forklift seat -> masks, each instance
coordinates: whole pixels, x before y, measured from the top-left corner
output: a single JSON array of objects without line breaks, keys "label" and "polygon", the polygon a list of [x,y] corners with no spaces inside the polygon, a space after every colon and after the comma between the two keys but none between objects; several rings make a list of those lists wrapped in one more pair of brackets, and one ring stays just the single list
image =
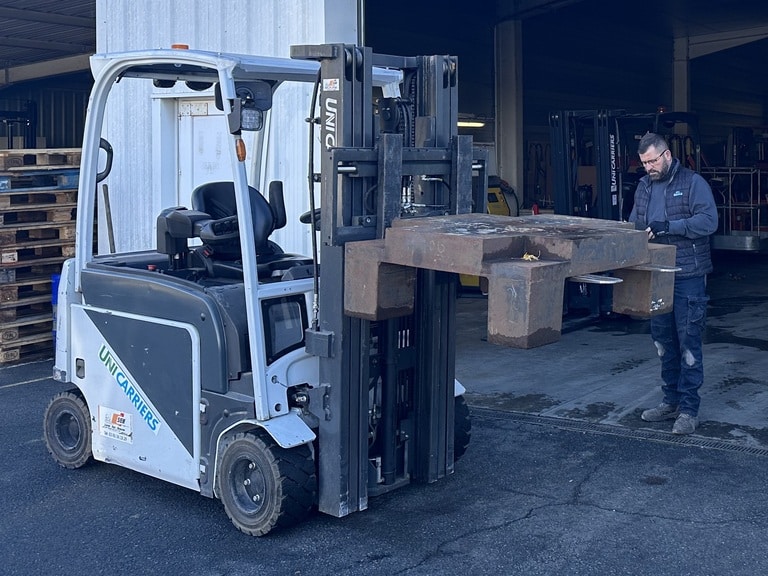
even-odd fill
[{"label": "forklift seat", "polygon": [[[254,240],[257,255],[269,255],[283,252],[277,245],[268,240],[273,231],[285,225],[284,206],[272,206],[262,194],[254,188],[249,186]],[[214,219],[219,219],[236,215],[237,211],[234,190],[234,183],[230,181],[218,181],[203,184],[197,187],[192,193],[191,202],[193,210],[204,212]],[[237,260],[241,257],[239,239],[220,242],[213,246],[217,257],[226,260]],[[282,194],[278,200],[282,201]]]}]

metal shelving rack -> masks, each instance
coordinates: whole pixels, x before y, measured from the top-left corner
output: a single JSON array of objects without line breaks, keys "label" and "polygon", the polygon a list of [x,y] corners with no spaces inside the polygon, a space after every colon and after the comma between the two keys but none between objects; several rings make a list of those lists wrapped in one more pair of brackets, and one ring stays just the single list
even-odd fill
[{"label": "metal shelving rack", "polygon": [[768,199],[764,191],[763,180],[767,175],[764,171],[751,167],[707,167],[701,169],[701,173],[710,184],[718,207],[719,227],[713,238],[713,248],[725,250],[752,251],[761,251],[768,250]]}]

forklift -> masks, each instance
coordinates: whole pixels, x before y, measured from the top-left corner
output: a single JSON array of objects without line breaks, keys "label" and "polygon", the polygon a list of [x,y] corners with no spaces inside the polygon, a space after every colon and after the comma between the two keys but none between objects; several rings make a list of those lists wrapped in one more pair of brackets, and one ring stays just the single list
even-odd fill
[{"label": "forklift", "polygon": [[[698,143],[698,117],[695,113],[660,110],[652,113],[630,113],[623,109],[596,109],[592,110],[560,110],[549,114],[549,122],[552,151],[554,210],[557,214],[621,221],[627,221],[633,207],[635,190],[640,179],[646,173],[637,155],[637,142],[648,131],[664,135],[673,155],[690,168],[698,171],[701,160],[700,147]],[[613,281],[608,274],[593,282],[580,278],[567,281],[562,311],[575,327],[611,315]]]},{"label": "forklift", "polygon": [[[368,499],[413,482],[430,484],[450,474],[470,443],[471,421],[462,386],[455,379],[455,307],[458,279],[455,273],[416,269],[413,312],[389,311],[374,319],[357,317],[345,308],[346,254],[352,243],[381,238],[396,220],[486,211],[485,151],[473,148],[471,137],[457,135],[457,60],[445,55],[406,57],[373,54],[369,48],[342,44],[292,46],[290,59],[191,50],[186,47],[94,55],[91,59],[94,82],[85,126],[79,184],[76,255],[63,264],[58,294],[54,379],[71,388],[52,397],[44,413],[44,439],[57,464],[75,470],[94,460],[118,465],[220,499],[231,522],[242,532],[259,537],[301,521],[316,510],[339,518],[368,507]],[[191,191],[191,206],[167,206],[157,214],[153,247],[98,255],[94,240],[97,191],[121,145],[105,140],[105,116],[114,86],[140,84],[134,93],[158,99],[186,90],[211,92],[225,130],[232,178],[206,182]],[[265,196],[248,180],[246,135],[263,130],[281,86],[294,81],[314,87],[308,107],[308,210],[300,219],[312,227],[312,257],[286,253],[269,236],[287,223],[282,181],[272,181]],[[125,181],[119,188],[136,193],[136,203],[152,201]],[[154,143],[172,140],[157,132]],[[320,143],[318,171],[314,142]]]}]

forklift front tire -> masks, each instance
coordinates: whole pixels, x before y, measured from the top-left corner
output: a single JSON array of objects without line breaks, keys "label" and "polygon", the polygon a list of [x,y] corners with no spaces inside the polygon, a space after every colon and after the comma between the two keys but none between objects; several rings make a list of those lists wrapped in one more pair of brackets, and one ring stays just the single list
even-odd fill
[{"label": "forklift front tire", "polygon": [[308,516],[315,503],[317,484],[314,461],[309,446],[301,445],[287,450],[277,445],[272,438],[262,433],[247,432],[238,434],[224,442],[218,474],[218,491],[227,515],[240,531],[253,536],[263,536],[276,527],[283,528],[297,524]]},{"label": "forklift front tire", "polygon": [[469,446],[471,437],[471,417],[469,407],[463,395],[455,396],[454,435],[454,462],[458,461],[466,452]]},{"label": "forklift front tire", "polygon": [[92,448],[91,444],[92,434],[89,408],[77,388],[69,391],[60,393],[53,397],[47,406],[44,417],[44,437],[48,451],[59,465],[68,469],[80,468],[92,459]]}]

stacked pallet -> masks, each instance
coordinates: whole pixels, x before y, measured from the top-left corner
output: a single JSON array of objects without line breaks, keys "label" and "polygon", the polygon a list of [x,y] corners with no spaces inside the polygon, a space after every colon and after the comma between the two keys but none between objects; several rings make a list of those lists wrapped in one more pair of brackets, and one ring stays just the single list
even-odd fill
[{"label": "stacked pallet", "polygon": [[31,157],[42,164],[30,164],[30,150],[0,150],[0,206],[0,365],[51,356],[53,352],[53,317],[52,294],[54,275],[58,275],[65,259],[75,256],[75,228],[78,170],[77,164],[60,162],[79,162],[79,154],[70,154],[69,149],[55,157],[58,164],[47,163],[54,157],[53,151],[45,150]]}]

